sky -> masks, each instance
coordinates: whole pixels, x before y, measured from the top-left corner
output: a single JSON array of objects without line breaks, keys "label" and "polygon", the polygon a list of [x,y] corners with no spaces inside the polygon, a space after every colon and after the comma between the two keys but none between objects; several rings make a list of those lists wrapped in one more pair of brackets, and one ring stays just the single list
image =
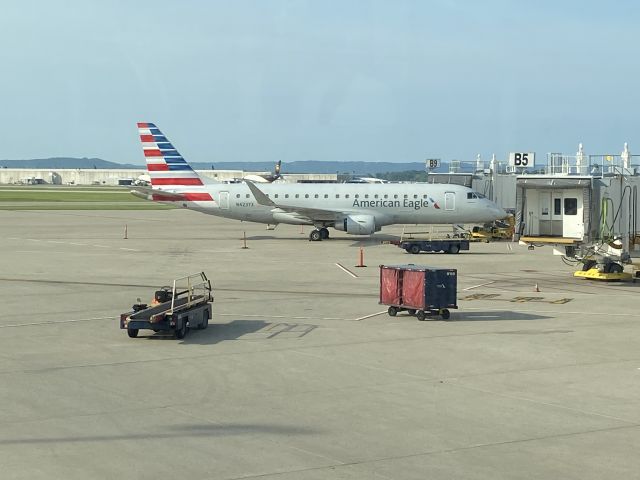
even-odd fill
[{"label": "sky", "polygon": [[305,160],[421,162],[427,158],[474,160],[478,154],[505,160],[509,152],[535,152],[538,159],[548,152],[575,153],[581,141],[587,154],[620,153],[625,141],[640,154],[639,106],[640,46],[637,36],[640,2],[633,1],[400,0],[284,1],[276,0],[184,1],[58,1],[3,0],[0,17],[0,159],[24,159],[62,156],[95,157],[122,163],[144,164],[135,123],[141,121],[154,122],[190,162]]}]

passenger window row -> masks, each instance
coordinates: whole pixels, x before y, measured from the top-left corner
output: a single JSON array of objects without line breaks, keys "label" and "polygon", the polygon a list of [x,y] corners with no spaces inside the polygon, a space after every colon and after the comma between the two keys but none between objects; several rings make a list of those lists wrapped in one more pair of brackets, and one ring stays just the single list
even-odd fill
[{"label": "passenger window row", "polygon": [[[381,198],[386,199],[392,198],[397,200],[400,196],[398,194],[390,195],[386,194],[382,195],[376,194],[373,195],[365,194],[361,198],[367,199],[372,198],[377,199]],[[292,197],[297,199],[301,198],[301,194],[274,194],[274,198],[280,198],[280,196],[287,199]],[[352,196],[349,194],[344,194],[342,198],[348,199]],[[245,198],[249,199],[253,196],[249,193],[245,194]],[[307,199],[310,198],[310,194],[304,194],[303,198]],[[320,194],[314,194],[313,198],[317,199],[320,198]],[[416,194],[412,195],[413,199],[418,199],[420,196]],[[406,199],[410,198],[410,195],[404,194],[402,197]],[[322,198],[329,199],[329,194],[324,194]],[[341,194],[335,194],[335,198],[337,199],[341,198]],[[426,194],[422,195],[422,199],[428,199],[428,195]],[[356,193],[353,198],[359,198],[362,196]],[[236,198],[242,198],[242,194],[236,194]],[[265,196],[270,197],[268,193]]]}]

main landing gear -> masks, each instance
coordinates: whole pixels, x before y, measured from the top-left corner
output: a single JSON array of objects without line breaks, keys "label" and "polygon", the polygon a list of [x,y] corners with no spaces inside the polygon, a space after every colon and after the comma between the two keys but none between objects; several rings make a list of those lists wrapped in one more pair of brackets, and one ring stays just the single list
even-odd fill
[{"label": "main landing gear", "polygon": [[323,227],[321,228],[312,230],[309,235],[309,240],[312,241],[318,241],[325,240],[329,238],[329,231],[327,228]]}]

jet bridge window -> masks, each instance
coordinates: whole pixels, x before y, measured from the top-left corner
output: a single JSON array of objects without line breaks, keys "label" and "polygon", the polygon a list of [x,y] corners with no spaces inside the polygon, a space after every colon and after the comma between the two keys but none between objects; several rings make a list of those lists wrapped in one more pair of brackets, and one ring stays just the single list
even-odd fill
[{"label": "jet bridge window", "polygon": [[577,198],[564,198],[564,214],[567,215],[577,215]]},{"label": "jet bridge window", "polygon": [[554,201],[554,215],[559,216],[561,215],[561,199],[559,198],[555,198]]}]

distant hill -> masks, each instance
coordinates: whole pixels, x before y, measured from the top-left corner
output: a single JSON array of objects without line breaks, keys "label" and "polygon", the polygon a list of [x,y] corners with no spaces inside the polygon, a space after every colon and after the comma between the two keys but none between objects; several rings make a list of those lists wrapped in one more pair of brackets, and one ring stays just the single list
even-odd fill
[{"label": "distant hill", "polygon": [[[328,173],[351,174],[363,176],[371,176],[382,173],[410,171],[425,171],[425,164],[421,162],[373,162],[333,161],[295,161],[283,163],[282,168],[282,173]],[[79,158],[55,157],[55,158],[20,160],[0,160],[0,167],[13,168],[51,169],[144,169],[143,165],[124,164],[104,160],[97,158]],[[276,162],[191,162],[192,167],[199,170],[209,170],[213,169],[222,170],[267,171],[273,171]],[[444,163],[436,171],[445,173],[448,169],[448,164]]]},{"label": "distant hill", "polygon": [[[364,162],[342,161],[303,161],[283,162],[282,167],[282,173],[331,173],[363,175],[374,175],[378,173],[397,172],[411,170],[419,170],[424,171],[426,165],[422,162],[401,163],[389,162]],[[199,163],[192,163],[193,168],[205,170],[211,169],[213,165],[216,169],[225,170],[270,171],[274,169],[275,162],[225,162],[205,163],[201,162]]]}]

